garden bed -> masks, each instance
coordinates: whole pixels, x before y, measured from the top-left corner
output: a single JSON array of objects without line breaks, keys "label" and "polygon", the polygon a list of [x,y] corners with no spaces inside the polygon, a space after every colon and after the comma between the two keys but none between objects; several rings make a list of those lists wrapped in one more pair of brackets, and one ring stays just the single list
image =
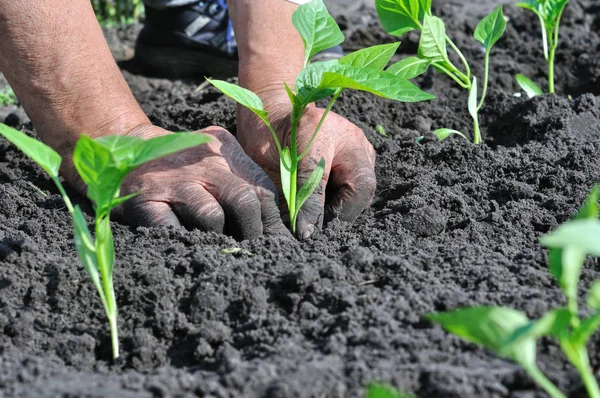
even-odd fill
[{"label": "garden bed", "polygon": [[[438,126],[470,131],[465,92],[435,72],[417,80],[421,87],[439,97],[430,103],[397,104],[355,92],[345,93],[334,108],[362,128],[377,150],[378,191],[372,206],[352,225],[335,221],[307,242],[263,238],[241,243],[224,236],[180,229],[136,229],[114,224],[117,258],[115,277],[122,350],[121,362],[112,366],[106,316],[72,243],[71,219],[52,183],[42,171],[4,140],[0,140],[0,397],[317,397],[361,397],[365,383],[383,380],[424,398],[455,397],[544,397],[519,367],[449,335],[423,318],[425,313],[478,304],[507,305],[537,317],[562,302],[562,295],[546,269],[546,256],[537,239],[573,214],[600,175],[600,0],[572,0],[565,13],[557,59],[557,96],[518,98],[514,74],[521,72],[543,83],[545,70],[537,23],[531,15],[511,5],[504,7],[509,21],[506,35],[493,50],[490,94],[481,114],[485,145],[475,146],[457,137],[438,143],[430,132]],[[202,81],[169,81],[123,72],[151,121],[171,130],[192,130],[215,124],[235,130],[235,105],[212,88],[195,89]],[[478,20],[499,2],[493,0],[433,2],[437,12],[447,23],[449,34],[482,75],[483,53],[471,36]],[[352,15],[336,16],[348,37],[348,49],[394,40],[383,32],[372,9],[365,7]],[[539,365],[570,397],[584,397],[577,375],[554,344],[545,340],[539,345]],[[120,56],[127,57],[137,29],[132,27],[107,34]],[[600,263],[590,259],[583,273],[584,285],[599,277]],[[416,52],[418,34],[403,36],[400,51],[411,55]],[[600,369],[599,337],[590,343],[591,366]],[[377,124],[384,125],[389,138],[374,132]],[[238,254],[222,254],[222,249],[243,248]]]}]

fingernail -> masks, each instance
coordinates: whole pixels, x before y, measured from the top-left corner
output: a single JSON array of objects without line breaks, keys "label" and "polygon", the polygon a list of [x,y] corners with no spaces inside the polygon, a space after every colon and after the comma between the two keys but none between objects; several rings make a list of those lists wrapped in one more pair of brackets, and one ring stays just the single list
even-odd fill
[{"label": "fingernail", "polygon": [[301,240],[305,240],[307,239],[315,232],[316,228],[313,224],[308,224],[302,231],[300,237]]}]

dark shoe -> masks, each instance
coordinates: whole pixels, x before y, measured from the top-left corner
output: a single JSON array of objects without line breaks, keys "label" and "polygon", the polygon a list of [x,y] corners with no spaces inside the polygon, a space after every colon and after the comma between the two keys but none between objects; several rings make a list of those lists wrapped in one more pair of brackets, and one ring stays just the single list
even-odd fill
[{"label": "dark shoe", "polygon": [[[159,76],[180,78],[184,77],[201,76],[220,78],[236,76],[238,69],[237,43],[235,39],[225,0],[205,0],[186,6],[157,10],[146,6],[146,15],[145,26],[138,37],[134,62],[146,72]],[[340,58],[345,54],[341,46],[335,46],[316,55],[313,61],[323,61]]]}]

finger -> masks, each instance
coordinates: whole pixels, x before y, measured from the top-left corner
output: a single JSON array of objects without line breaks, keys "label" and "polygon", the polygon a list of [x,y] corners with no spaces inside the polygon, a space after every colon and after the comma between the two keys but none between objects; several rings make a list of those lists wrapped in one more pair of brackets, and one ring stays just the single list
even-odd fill
[{"label": "finger", "polygon": [[176,195],[171,201],[173,209],[180,221],[186,228],[191,229],[195,228],[207,232],[223,233],[225,226],[225,213],[215,198],[200,185],[191,183],[177,188]]},{"label": "finger", "polygon": [[[326,164],[322,178],[318,186],[303,204],[298,213],[296,224],[296,233],[298,238],[302,240],[307,239],[315,232],[322,229],[324,218],[325,188],[329,177],[329,166]],[[299,191],[317,165],[317,161],[312,157],[310,161],[305,163],[310,164],[310,166],[303,165],[298,174],[298,191]]]},{"label": "finger", "polygon": [[358,145],[339,152],[334,158],[332,166],[331,175],[329,182],[331,190],[333,193],[326,208],[326,217],[327,221],[337,218],[343,221],[352,222],[371,204],[376,188],[376,179],[374,167],[375,157],[374,151],[370,152],[371,146],[366,147]]},{"label": "finger", "polygon": [[180,227],[181,225],[171,206],[166,202],[147,199],[140,195],[124,203],[119,213],[126,223],[136,226],[150,227],[165,226],[169,226]]},{"label": "finger", "polygon": [[222,208],[225,214],[225,231],[238,240],[253,239],[262,236],[263,232],[263,226],[261,216],[261,204],[253,187],[240,178],[236,176],[229,171],[223,170],[218,171],[213,171],[212,175],[206,180],[211,182],[204,186],[210,194],[216,199]]}]

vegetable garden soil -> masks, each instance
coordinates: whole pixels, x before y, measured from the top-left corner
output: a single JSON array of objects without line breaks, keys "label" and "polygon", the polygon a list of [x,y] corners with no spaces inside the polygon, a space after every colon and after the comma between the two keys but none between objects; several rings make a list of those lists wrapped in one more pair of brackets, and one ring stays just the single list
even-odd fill
[{"label": "vegetable garden soil", "polygon": [[[179,229],[136,229],[114,223],[118,263],[115,274],[122,356],[120,363],[111,365],[108,325],[94,287],[79,262],[72,242],[71,219],[47,175],[4,140],[0,144],[0,397],[361,397],[368,381],[383,380],[425,398],[454,397],[544,397],[530,379],[514,364],[449,335],[423,318],[425,313],[478,304],[508,305],[524,311],[532,318],[565,301],[546,269],[546,254],[537,239],[573,214],[600,176],[600,0],[572,0],[565,13],[557,59],[557,95],[530,99],[516,97],[515,73],[521,72],[544,84],[545,68],[535,16],[508,4],[504,9],[509,21],[506,35],[492,51],[491,92],[481,114],[485,144],[477,147],[457,137],[437,143],[430,131],[441,126],[470,132],[466,93],[435,72],[416,81],[439,98],[429,103],[399,104],[354,92],[345,93],[334,109],[362,128],[377,150],[378,191],[371,207],[352,225],[332,221],[323,232],[304,242],[264,238],[240,243],[226,236]],[[215,124],[235,130],[235,105],[209,86],[196,89],[202,81],[169,81],[137,75],[130,62],[124,74],[152,121],[171,130],[191,130]],[[449,33],[482,75],[483,53],[471,36],[477,22],[496,5],[497,1],[434,1],[435,12],[446,21]],[[346,49],[392,41],[379,26],[372,8],[365,6],[351,15],[336,15],[347,36]],[[571,397],[585,397],[577,376],[554,342],[544,339],[538,346],[540,367]],[[106,32],[118,57],[129,56],[138,26]],[[583,273],[583,287],[600,276],[600,262],[589,260]],[[401,53],[414,54],[419,36],[413,32],[402,38]],[[600,370],[599,336],[590,343],[592,366]],[[389,137],[376,134],[376,124],[384,125]],[[11,115],[9,121],[18,125],[24,118]],[[223,254],[222,249],[241,248],[235,254]]]}]

